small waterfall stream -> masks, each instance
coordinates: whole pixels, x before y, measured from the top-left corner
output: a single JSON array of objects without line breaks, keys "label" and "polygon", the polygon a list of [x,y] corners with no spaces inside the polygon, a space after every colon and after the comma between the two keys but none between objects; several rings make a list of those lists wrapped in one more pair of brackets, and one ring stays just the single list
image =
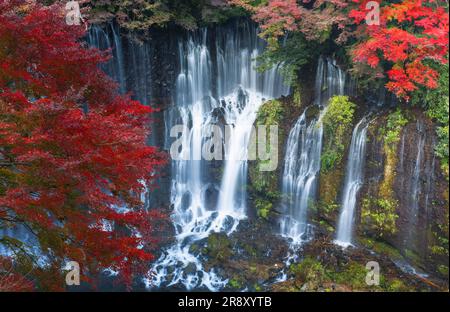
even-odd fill
[{"label": "small waterfall stream", "polygon": [[307,108],[300,117],[291,131],[288,138],[286,151],[285,162],[282,185],[282,192],[285,196],[283,200],[283,206],[284,214],[280,221],[281,234],[284,236],[293,240],[294,244],[297,244],[308,239],[311,235],[310,228],[307,222],[307,208],[315,193],[316,181],[317,176],[320,169],[320,157],[322,145],[323,128],[317,125],[317,119],[312,120],[308,125],[306,119]]},{"label": "small waterfall stream", "polygon": [[320,58],[317,67],[315,82],[315,105],[321,109],[321,115],[308,121],[306,117],[309,108],[306,108],[293,127],[290,132],[287,141],[282,184],[282,190],[283,198],[281,206],[282,216],[280,220],[280,229],[281,235],[289,239],[296,246],[312,237],[312,230],[308,222],[308,209],[316,197],[317,179],[320,169],[320,160],[322,147],[323,129],[320,121],[322,116],[326,111],[326,107],[330,98],[335,95],[354,94],[354,82],[344,71],[339,68],[334,60],[324,58]]},{"label": "small waterfall stream", "polygon": [[429,193],[429,186],[431,183],[431,179],[424,179],[424,170],[432,166],[433,159],[429,160],[425,158],[425,145],[427,137],[426,138],[425,126],[422,120],[417,120],[415,125],[416,139],[412,148],[415,152],[415,156],[407,163],[404,161],[405,155],[401,154],[401,168],[410,179],[404,183],[404,189],[408,192],[406,198],[408,210],[406,218],[406,222],[408,226],[407,230],[403,232],[404,249],[418,251],[419,240],[424,239],[423,234],[418,230],[421,224],[420,220],[426,213],[428,201],[427,197]]},{"label": "small waterfall stream", "polygon": [[367,138],[367,132],[368,124],[365,117],[356,126],[352,135],[352,139],[348,155],[347,165],[342,200],[342,206],[337,228],[337,233],[335,243],[344,247],[346,247],[352,244],[352,234],[354,222],[354,218],[357,196],[359,190],[363,184],[364,172],[365,150]]}]

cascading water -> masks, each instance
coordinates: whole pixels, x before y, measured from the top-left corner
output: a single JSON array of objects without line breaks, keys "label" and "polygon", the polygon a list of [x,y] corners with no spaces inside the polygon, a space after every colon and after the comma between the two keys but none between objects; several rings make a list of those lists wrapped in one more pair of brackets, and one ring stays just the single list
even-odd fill
[{"label": "cascading water", "polygon": [[[247,178],[247,149],[257,112],[264,100],[288,94],[289,88],[283,84],[282,79],[276,67],[263,74],[257,73],[255,59],[262,51],[264,46],[257,36],[257,29],[253,24],[244,23],[239,30],[223,28],[216,29],[215,42],[210,42],[206,29],[194,34],[190,34],[187,41],[183,40],[179,43],[180,71],[176,84],[176,93],[175,106],[170,108],[167,115],[166,127],[172,127],[176,123],[181,123],[184,130],[181,140],[181,149],[174,152],[178,155],[172,163],[172,178],[171,201],[173,208],[172,218],[176,233],[176,242],[162,254],[151,270],[153,276],[145,282],[151,287],[182,285],[187,289],[205,287],[211,290],[218,290],[228,282],[219,277],[213,269],[205,271],[200,258],[189,251],[193,244],[207,237],[213,232],[223,232],[229,235],[235,230],[240,220],[246,217],[245,196],[245,186]],[[211,177],[211,164],[202,158],[202,149],[212,125],[221,122],[228,126],[228,138],[224,144],[225,152],[222,180],[216,183]],[[206,199],[212,184],[217,184],[212,188],[219,190],[217,203],[212,203]],[[216,114],[220,110],[220,119]],[[212,57],[212,49],[216,55]]]},{"label": "cascading water", "polygon": [[[408,191],[407,203],[409,209],[407,217],[408,230],[404,234],[404,249],[417,250],[419,241],[422,238],[419,230],[420,224],[419,219],[421,215],[426,213],[425,208],[427,202],[426,198],[427,194],[423,194],[423,186],[428,184],[423,177],[422,167],[423,169],[429,164],[425,160],[425,148],[426,138],[425,127],[423,121],[419,120],[416,123],[416,131],[417,139],[414,144],[417,149],[415,156],[409,165],[401,164],[404,167],[409,167],[409,172],[405,172],[407,176],[410,176],[410,180],[405,183],[406,190]],[[403,163],[403,154],[401,160]]]},{"label": "cascading water", "polygon": [[306,240],[311,236],[310,229],[307,222],[307,209],[309,204],[315,193],[316,181],[317,175],[320,169],[320,157],[322,145],[323,128],[317,125],[317,120],[312,120],[308,126],[306,116],[306,109],[292,129],[288,137],[282,185],[282,190],[283,194],[288,196],[283,199],[283,205],[284,215],[280,221],[281,234],[286,237],[291,238],[295,244],[299,243]]},{"label": "cascading water", "polygon": [[[119,27],[116,23],[111,22],[102,27],[95,25],[91,26],[88,32],[86,39],[88,45],[103,51],[110,49],[112,56],[108,62],[101,64],[101,68],[119,84],[119,91],[123,94],[127,92],[131,92],[132,98],[139,101],[145,105],[152,105],[152,74],[151,61],[153,57],[153,48],[150,41],[143,42],[135,38],[131,37],[126,40],[121,36]],[[158,135],[155,125],[158,119],[155,119],[150,126],[150,136],[148,139],[149,144],[154,146],[158,145],[157,139]],[[151,207],[152,191],[148,190],[145,194],[142,194],[142,199],[145,203],[145,207]]]},{"label": "cascading water", "polygon": [[[86,39],[89,45],[102,50],[112,49],[112,57],[110,61],[102,65],[102,68],[109,76],[114,78],[118,82],[121,93],[125,93],[127,88],[126,81],[124,59],[124,55],[122,47],[122,42],[119,30],[113,23],[109,23],[105,28],[94,26],[90,28]],[[110,36],[108,32],[111,32]]]},{"label": "cascading water", "polygon": [[354,94],[354,81],[330,59],[320,58],[317,67],[315,83],[315,105],[322,109],[320,116],[308,122],[306,117],[308,108],[301,115],[290,132],[287,141],[282,184],[282,190],[283,198],[281,206],[282,216],[280,220],[280,234],[293,242],[293,246],[298,245],[312,236],[311,227],[308,223],[307,211],[311,203],[316,197],[317,177],[319,173],[323,134],[323,128],[321,124],[321,117],[326,111],[326,107],[330,98],[335,95]]},{"label": "cascading water", "polygon": [[424,129],[423,123],[417,120],[417,131],[419,134],[419,140],[417,143],[417,150],[416,159],[412,176],[411,189],[410,203],[411,209],[411,214],[413,218],[413,224],[417,224],[417,222],[419,211],[419,198],[421,191],[421,185],[420,181],[421,175],[421,163],[423,158],[425,141],[425,136],[423,135]]},{"label": "cascading water", "polygon": [[358,191],[361,187],[363,183],[363,179],[366,141],[367,141],[367,133],[368,123],[364,117],[356,126],[353,132],[352,139],[348,155],[346,174],[342,200],[342,206],[337,228],[336,244],[346,247],[352,244],[352,235],[354,220],[354,215]]}]

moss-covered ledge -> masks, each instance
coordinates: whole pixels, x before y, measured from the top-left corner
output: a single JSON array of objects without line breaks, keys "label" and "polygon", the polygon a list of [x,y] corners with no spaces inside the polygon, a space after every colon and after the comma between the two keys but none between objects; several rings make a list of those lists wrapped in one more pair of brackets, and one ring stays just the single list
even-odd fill
[{"label": "moss-covered ledge", "polygon": [[[267,161],[258,159],[249,162],[249,196],[256,210],[257,216],[267,220],[273,212],[273,205],[278,202],[280,197],[279,184],[279,176],[282,169],[282,147],[280,143],[285,141],[285,131],[281,126],[285,117],[285,108],[281,100],[271,100],[264,103],[260,108],[255,122],[256,126],[266,126],[266,129],[270,129],[270,126],[278,126],[278,163],[276,169],[272,171],[263,171],[263,167]],[[269,135],[267,131],[266,142],[270,142],[268,137]],[[269,146],[270,149],[274,147]]]},{"label": "moss-covered ledge", "polygon": [[347,96],[334,96],[330,100],[325,113],[322,117],[322,121],[324,130],[322,155],[321,156],[321,168],[319,182],[319,197],[318,201],[314,206],[315,210],[315,222],[321,226],[326,231],[330,233],[334,231],[335,224],[339,211],[339,195],[345,173],[345,155],[350,145],[356,105],[350,101]]}]

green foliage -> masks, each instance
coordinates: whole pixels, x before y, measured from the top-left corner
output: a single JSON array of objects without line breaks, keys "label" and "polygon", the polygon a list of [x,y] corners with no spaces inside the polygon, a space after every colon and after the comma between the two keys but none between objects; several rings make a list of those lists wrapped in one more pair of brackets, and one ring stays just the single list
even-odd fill
[{"label": "green foliage", "polygon": [[336,164],[342,160],[343,155],[338,151],[343,151],[345,147],[344,146],[343,144],[336,144],[336,146],[338,150],[326,150],[322,153],[321,158],[321,167],[323,172],[327,172],[334,168]]},{"label": "green foliage", "polygon": [[359,242],[363,245],[377,253],[381,255],[385,255],[389,257],[394,260],[398,259],[402,259],[402,257],[399,251],[390,245],[382,241],[377,240],[368,238],[366,237],[361,237],[363,238],[359,238]]},{"label": "green foliage", "polygon": [[231,288],[236,289],[240,289],[242,288],[244,283],[240,277],[238,276],[231,278],[228,282],[228,286]]},{"label": "green foliage", "polygon": [[246,15],[245,11],[237,7],[211,5],[210,0],[188,0],[184,1],[176,0],[146,0],[136,1],[120,0],[116,1],[108,0],[91,0],[91,4],[90,20],[101,20],[115,16],[121,26],[131,31],[146,31],[151,27],[164,27],[171,23],[178,25],[189,30],[193,30],[200,26],[211,23],[221,23],[232,17],[237,17]]},{"label": "green foliage", "polygon": [[295,81],[299,70],[305,65],[309,63],[320,54],[320,51],[318,43],[314,41],[307,41],[302,33],[291,33],[282,43],[278,42],[275,46],[276,48],[267,49],[257,58],[258,64],[257,70],[262,72],[270,69],[279,64],[283,63],[284,65],[280,70],[285,79],[286,83],[291,83]]},{"label": "green foliage", "polygon": [[282,104],[279,100],[271,100],[264,103],[261,107],[258,112],[257,119],[257,125],[264,125],[268,126],[273,125],[280,125],[283,119],[284,113],[284,108]]},{"label": "green foliage", "polygon": [[412,289],[402,281],[395,277],[389,278],[381,273],[380,278],[380,286],[370,286],[366,284],[367,269],[363,260],[362,263],[351,260],[337,264],[327,264],[308,255],[299,263],[290,264],[289,271],[294,277],[297,289],[302,288],[306,283],[306,290],[311,291],[318,290],[326,284],[332,283],[345,288],[343,289],[350,289],[354,291],[408,291]]},{"label": "green foliage", "polygon": [[304,283],[309,281],[313,281],[316,283],[320,283],[324,280],[325,274],[325,270],[320,262],[308,256],[301,262],[296,264],[292,264],[289,269],[291,273],[295,276],[296,279]]},{"label": "green foliage", "polygon": [[445,277],[448,277],[449,275],[449,270],[448,266],[443,265],[439,265],[438,268],[438,272]]},{"label": "green foliage", "polygon": [[256,198],[254,203],[257,210],[257,215],[262,218],[264,219],[268,219],[270,211],[272,210],[272,202],[262,198]]},{"label": "green foliage", "polygon": [[436,131],[438,138],[438,142],[435,148],[436,155],[441,159],[441,167],[448,180],[449,174],[448,168],[449,150],[448,144],[449,140],[449,65],[445,64],[434,69],[438,70],[440,77],[438,82],[440,86],[436,89],[421,89],[414,94],[413,100],[413,104],[424,106],[429,117],[433,119],[437,124]]},{"label": "green foliage", "polygon": [[[269,217],[273,207],[273,203],[279,199],[280,195],[278,188],[278,176],[279,170],[269,171],[263,171],[260,167],[270,160],[258,160],[260,159],[250,162],[249,166],[250,186],[250,190],[254,198],[254,204],[259,217],[267,220]],[[265,125],[268,130],[270,126],[281,125],[284,118],[285,110],[283,104],[277,100],[272,100],[263,104],[260,108],[257,115],[256,126]],[[278,129],[278,142],[283,142],[283,131],[280,126]],[[269,143],[269,131],[267,131],[266,143]],[[273,147],[268,144],[268,151]]]},{"label": "green foliage", "polygon": [[392,149],[400,140],[400,133],[404,126],[408,123],[408,119],[402,113],[401,109],[397,109],[397,110],[389,115],[387,119],[386,127],[382,130],[384,133],[384,144],[388,149]]},{"label": "green foliage", "polygon": [[293,86],[294,93],[293,91],[293,106],[296,107],[300,108],[302,104],[302,88],[300,84],[298,83]]},{"label": "green foliage", "polygon": [[366,267],[356,262],[352,262],[346,266],[344,270],[338,272],[334,271],[328,271],[328,275],[331,280],[339,284],[349,285],[354,289],[362,290],[368,287],[365,282],[367,273]]},{"label": "green foliage", "polygon": [[432,235],[434,243],[434,244],[430,246],[430,250],[432,254],[442,256],[449,256],[449,237],[448,239],[449,233],[448,212],[447,213],[444,223],[438,223],[437,225],[438,231],[432,231]]},{"label": "green foliage", "polygon": [[324,211],[326,214],[330,214],[339,210],[340,206],[339,204],[335,203],[330,203],[326,204],[323,204],[321,207]]},{"label": "green foliage", "polygon": [[210,257],[214,260],[221,261],[228,259],[232,254],[231,243],[227,236],[221,233],[215,233],[208,236],[207,247],[207,252]]},{"label": "green foliage", "polygon": [[325,113],[322,119],[325,134],[326,142],[321,158],[321,168],[322,172],[327,172],[334,168],[339,163],[342,161],[344,154],[345,146],[344,144],[351,131],[356,104],[350,102],[348,96],[335,96],[331,98]]},{"label": "green foliage", "polygon": [[395,234],[397,231],[396,225],[396,221],[398,217],[396,210],[398,204],[396,200],[383,198],[379,199],[370,197],[365,197],[362,202],[361,221],[363,226],[371,231],[376,233],[380,237],[391,234]]},{"label": "green foliage", "polygon": [[397,146],[400,139],[400,135],[403,128],[408,122],[408,120],[404,115],[401,109],[400,108],[388,115],[385,127],[380,128],[379,133],[382,137],[384,144],[384,151],[386,155],[386,159],[384,169],[384,178],[380,186],[379,193],[379,198],[382,198],[386,200],[394,200],[393,186],[395,175],[395,170],[397,162]]},{"label": "green foliage", "polygon": [[388,285],[387,290],[391,292],[404,292],[409,290],[409,289],[401,280],[397,279],[393,279]]},{"label": "green foliage", "polygon": [[247,16],[248,13],[243,10],[242,8],[234,6],[226,6],[219,8],[211,6],[205,6],[202,11],[202,24],[215,24],[213,23],[219,24],[224,23],[231,18]]}]

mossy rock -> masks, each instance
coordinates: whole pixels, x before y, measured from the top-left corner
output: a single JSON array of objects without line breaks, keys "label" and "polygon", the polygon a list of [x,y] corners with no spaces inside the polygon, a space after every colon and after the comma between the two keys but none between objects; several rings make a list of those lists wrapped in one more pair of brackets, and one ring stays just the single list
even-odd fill
[{"label": "mossy rock", "polygon": [[354,115],[356,106],[354,103],[350,102],[348,96],[333,96],[330,100],[322,119],[324,130],[324,136],[323,149],[321,159],[321,172],[325,173],[335,168],[342,163],[344,157],[344,153],[349,143],[352,130]]},{"label": "mossy rock", "polygon": [[207,254],[211,260],[216,261],[223,261],[228,259],[233,255],[230,239],[223,233],[213,233],[208,237],[206,249]]},{"label": "mossy rock", "polygon": [[[269,171],[265,171],[264,167],[267,167],[269,160],[262,160],[258,159],[253,161],[249,161],[249,197],[251,198],[256,209],[257,216],[268,221],[273,211],[273,204],[277,202],[280,198],[279,185],[279,176],[281,168],[280,161],[282,161],[282,150],[277,145],[278,151],[277,156],[277,165],[275,170]],[[285,115],[285,109],[282,102],[278,100],[270,100],[262,105],[258,112],[256,122],[256,126],[265,125],[267,130],[272,125],[278,126],[278,142],[284,142],[284,131],[282,126]],[[270,142],[268,136],[265,142]]]},{"label": "mossy rock", "polygon": [[369,238],[359,238],[358,240],[360,244],[372,250],[378,254],[387,256],[388,257],[393,260],[398,260],[403,258],[399,250],[398,250],[394,247],[384,242]]},{"label": "mossy rock", "polygon": [[292,264],[289,269],[290,273],[294,275],[295,280],[297,281],[297,285],[303,285],[308,283],[308,290],[314,289],[321,285],[325,277],[325,270],[320,262],[310,257],[307,257],[297,264]]},{"label": "mossy rock", "polygon": [[238,290],[243,288],[245,284],[245,280],[239,275],[235,275],[230,279],[228,280],[227,287],[232,288],[230,289]]},{"label": "mossy rock", "polygon": [[362,199],[361,212],[361,224],[364,231],[377,238],[381,238],[391,236],[397,233],[396,221],[398,217],[397,211],[398,201],[391,198],[383,199],[385,198],[375,198],[368,196]]}]

